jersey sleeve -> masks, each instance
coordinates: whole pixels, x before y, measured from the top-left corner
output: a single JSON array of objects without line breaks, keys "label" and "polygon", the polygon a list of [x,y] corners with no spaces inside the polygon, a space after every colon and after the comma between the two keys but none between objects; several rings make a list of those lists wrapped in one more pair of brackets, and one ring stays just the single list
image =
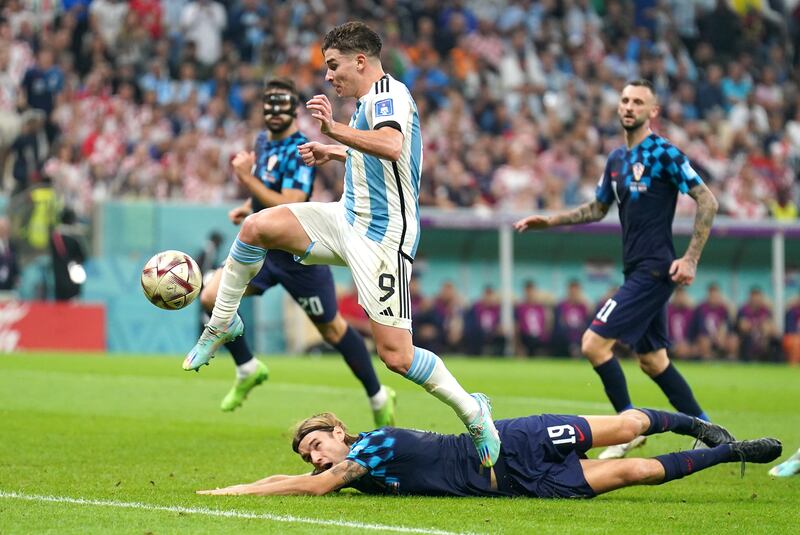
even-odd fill
[{"label": "jersey sleeve", "polygon": [[307,196],[310,196],[313,186],[315,175],[315,168],[306,165],[297,151],[295,151],[291,157],[291,161],[287,162],[286,171],[282,180],[281,186],[281,190],[292,189],[302,190]]},{"label": "jersey sleeve", "polygon": [[613,190],[614,186],[611,174],[611,158],[610,156],[606,164],[605,169],[598,182],[595,194],[596,200],[605,205],[610,205],[614,203],[615,198]]},{"label": "jersey sleeve", "polygon": [[371,473],[381,468],[385,467],[385,464],[394,458],[394,450],[395,438],[388,435],[385,429],[380,429],[372,432],[359,435],[358,439],[353,445],[346,459],[357,463],[363,466]]},{"label": "jersey sleeve", "polygon": [[670,145],[666,150],[666,154],[669,159],[669,163],[667,167],[672,181],[681,193],[686,193],[691,189],[696,186],[703,183],[702,179],[692,166],[687,156],[681,151],[675,147]]},{"label": "jersey sleeve", "polygon": [[[396,81],[386,81],[390,89],[386,91],[377,93],[371,96],[366,111],[366,116],[369,127],[374,130],[384,127],[391,127],[405,134],[404,130],[408,122],[408,117],[412,109],[411,97],[405,87]],[[385,83],[378,80],[378,84]]]}]

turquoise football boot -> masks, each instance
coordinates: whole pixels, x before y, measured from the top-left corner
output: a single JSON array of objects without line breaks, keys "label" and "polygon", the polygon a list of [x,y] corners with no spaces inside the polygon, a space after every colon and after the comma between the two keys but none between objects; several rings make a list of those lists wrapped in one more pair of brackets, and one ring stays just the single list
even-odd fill
[{"label": "turquoise football boot", "polygon": [[777,477],[788,477],[800,474],[800,448],[797,452],[784,462],[773,467],[768,471],[769,475]]},{"label": "turquoise football boot", "polygon": [[472,439],[483,467],[490,468],[495,465],[499,456],[501,443],[498,432],[492,419],[491,409],[491,403],[488,397],[484,394],[480,393],[472,394],[480,406],[480,412],[475,418],[467,427],[469,433]]},{"label": "turquoise football boot", "polygon": [[236,313],[228,326],[225,330],[219,330],[209,325],[206,326],[198,341],[192,349],[187,355],[183,363],[183,369],[187,371],[193,370],[198,371],[201,366],[208,365],[210,360],[221,346],[235,339],[243,334],[244,330],[244,326],[242,320]]}]

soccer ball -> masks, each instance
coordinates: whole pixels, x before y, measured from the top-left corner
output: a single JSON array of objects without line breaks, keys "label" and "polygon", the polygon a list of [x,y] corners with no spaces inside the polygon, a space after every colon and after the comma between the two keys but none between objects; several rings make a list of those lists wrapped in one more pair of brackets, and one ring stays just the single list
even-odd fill
[{"label": "soccer ball", "polygon": [[158,307],[167,310],[175,310],[183,308],[191,303],[199,294],[202,284],[202,275],[196,261],[182,251],[168,250],[156,254],[147,262],[142,271],[141,278],[141,284],[145,295],[149,301]]}]

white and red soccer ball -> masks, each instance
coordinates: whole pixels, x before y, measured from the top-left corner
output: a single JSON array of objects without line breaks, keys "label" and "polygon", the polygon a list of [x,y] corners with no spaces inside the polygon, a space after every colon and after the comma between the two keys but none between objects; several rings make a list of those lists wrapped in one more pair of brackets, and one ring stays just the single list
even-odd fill
[{"label": "white and red soccer ball", "polygon": [[198,265],[188,254],[174,250],[168,250],[156,254],[147,262],[142,271],[141,278],[141,284],[145,295],[149,301],[158,307],[167,310],[175,310],[183,308],[191,303],[199,294],[202,284],[202,275]]}]

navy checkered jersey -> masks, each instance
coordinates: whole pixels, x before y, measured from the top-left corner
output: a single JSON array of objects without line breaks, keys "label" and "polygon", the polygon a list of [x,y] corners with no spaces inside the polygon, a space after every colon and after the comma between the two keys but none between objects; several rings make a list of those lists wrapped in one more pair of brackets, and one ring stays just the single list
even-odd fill
[{"label": "navy checkered jersey", "polygon": [[676,257],[672,236],[672,226],[678,193],[685,193],[703,182],[691,165],[687,156],[663,137],[652,134],[630,150],[625,147],[618,148],[610,154],[596,191],[596,199],[607,206],[615,202],[619,205],[619,216],[622,227],[623,259],[625,273],[642,268],[666,275],[670,264]]},{"label": "navy checkered jersey", "polygon": [[512,495],[507,489],[493,490],[490,485],[488,470],[482,470],[476,451],[468,435],[443,435],[435,433],[389,427],[385,427],[368,433],[360,433],[346,458],[368,468],[368,473],[349,485],[360,491],[369,494],[386,494],[448,496],[493,496]]},{"label": "navy checkered jersey", "polygon": [[[305,143],[309,140],[299,131],[282,140],[270,141],[266,132],[262,131],[258,136],[255,143],[256,166],[253,174],[263,182],[269,189],[280,192],[284,189],[297,189],[306,192],[306,202],[310,197],[312,192],[316,169],[305,165],[298,151],[298,146]],[[265,207],[253,196],[252,206],[254,213]]]}]

